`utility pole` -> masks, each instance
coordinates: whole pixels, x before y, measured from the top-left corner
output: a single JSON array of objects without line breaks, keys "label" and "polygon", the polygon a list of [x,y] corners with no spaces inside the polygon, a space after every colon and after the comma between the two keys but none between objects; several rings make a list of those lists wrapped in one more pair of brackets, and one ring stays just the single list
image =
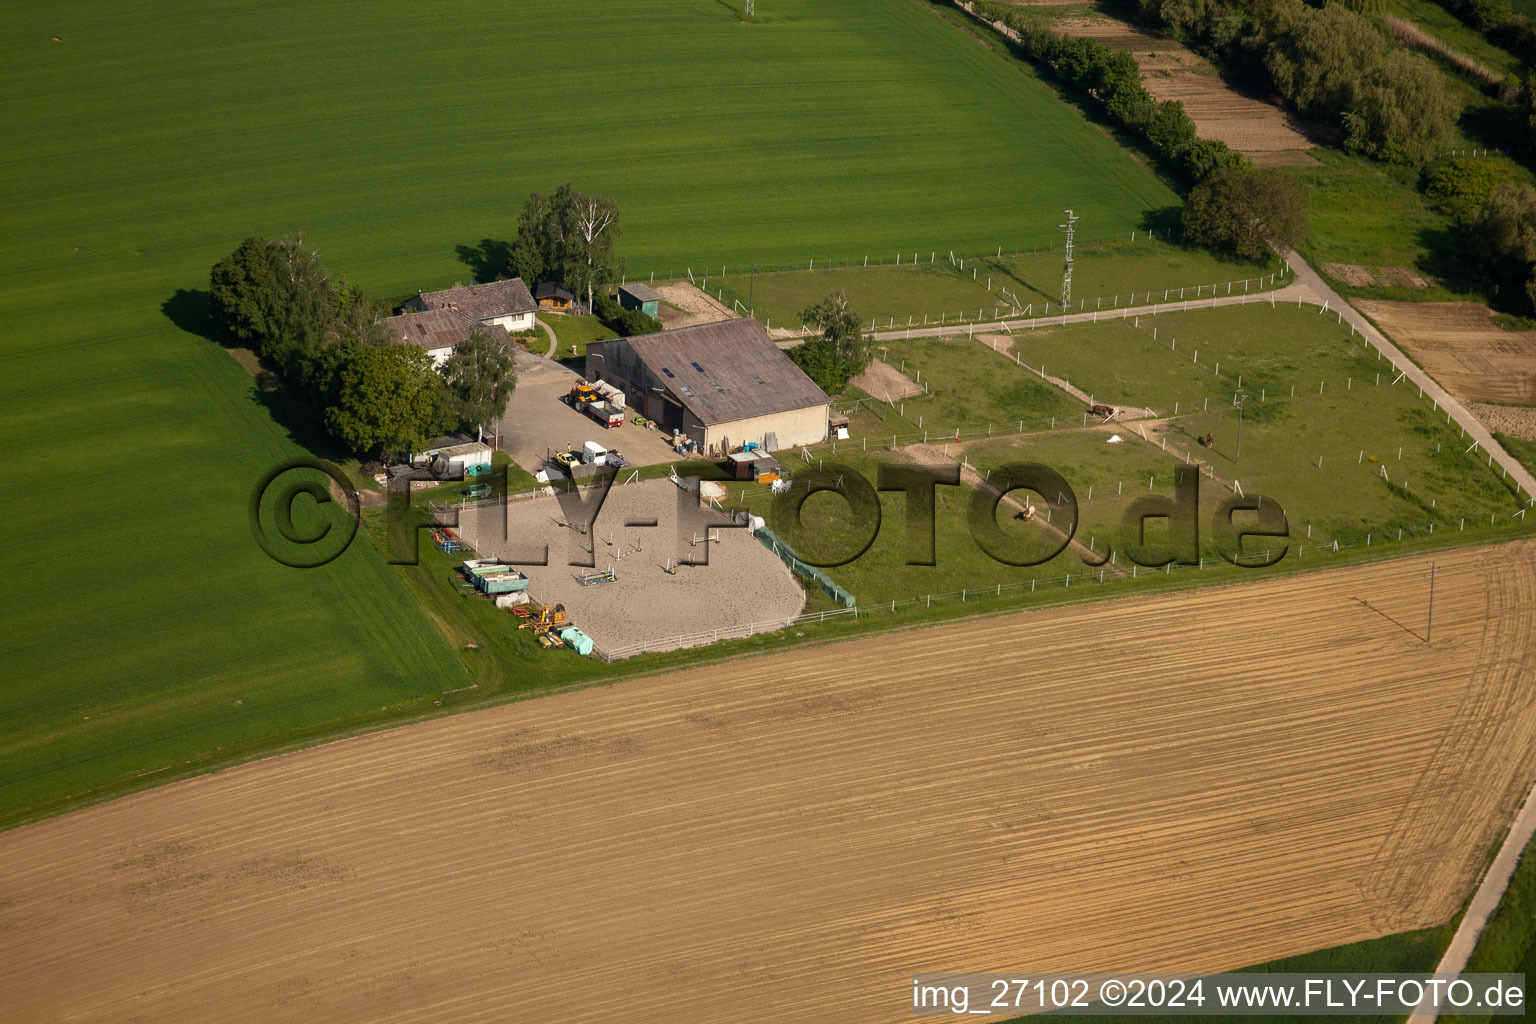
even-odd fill
[{"label": "utility pole", "polygon": [[755,318],[754,310],[755,308],[753,297],[755,290],[755,260],[752,260],[751,267],[749,285],[749,318]]},{"label": "utility pole", "polygon": [[1079,218],[1073,214],[1072,210],[1068,209],[1063,211],[1067,222],[1058,226],[1066,231],[1066,236],[1064,254],[1064,266],[1060,300],[1061,308],[1064,313],[1069,309],[1071,296],[1071,281],[1074,262],[1073,247],[1075,224]]},{"label": "utility pole", "polygon": [[1433,615],[1434,585],[1437,570],[1435,561],[1430,561],[1428,564],[1430,568],[1429,578],[1430,582],[1429,597],[1429,607],[1428,622],[1426,628],[1426,645],[1431,642]]},{"label": "utility pole", "polygon": [[1247,396],[1244,390],[1240,389],[1236,392],[1234,401],[1239,411],[1239,424],[1237,433],[1236,454],[1234,460],[1235,463],[1240,461],[1244,402]]}]

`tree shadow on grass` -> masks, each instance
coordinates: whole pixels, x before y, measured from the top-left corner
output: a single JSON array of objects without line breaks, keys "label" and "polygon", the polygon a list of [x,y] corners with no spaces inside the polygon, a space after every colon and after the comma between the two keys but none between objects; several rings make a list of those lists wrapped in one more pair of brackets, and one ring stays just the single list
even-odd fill
[{"label": "tree shadow on grass", "polygon": [[211,315],[209,293],[202,289],[179,289],[162,303],[162,311],[168,320],[178,328],[220,347],[251,375],[255,384],[255,397],[290,440],[318,457],[335,461],[347,458],[349,454],[325,429],[323,412],[285,383],[275,366],[238,341],[222,336]]},{"label": "tree shadow on grass", "polygon": [[1182,244],[1182,219],[1183,207],[1181,203],[1147,211],[1143,214],[1140,230],[1151,232],[1157,239],[1176,244]]},{"label": "tree shadow on grass", "polygon": [[455,253],[460,262],[470,268],[476,282],[488,282],[511,277],[511,242],[485,238],[475,245],[459,245],[455,247]]}]

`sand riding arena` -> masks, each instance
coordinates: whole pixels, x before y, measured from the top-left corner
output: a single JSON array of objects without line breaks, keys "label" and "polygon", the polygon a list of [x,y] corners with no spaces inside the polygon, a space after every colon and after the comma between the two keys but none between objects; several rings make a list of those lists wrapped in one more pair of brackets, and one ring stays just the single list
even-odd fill
[{"label": "sand riding arena", "polygon": [[592,638],[606,658],[624,657],[647,650],[666,650],[781,628],[804,608],[804,588],[782,561],[728,515],[700,502],[697,493],[666,479],[613,485],[600,503],[596,486],[508,502],[475,504],[460,512],[458,533],[481,557],[498,557],[521,566],[530,581],[528,593],[541,605],[564,604],[570,620]]}]

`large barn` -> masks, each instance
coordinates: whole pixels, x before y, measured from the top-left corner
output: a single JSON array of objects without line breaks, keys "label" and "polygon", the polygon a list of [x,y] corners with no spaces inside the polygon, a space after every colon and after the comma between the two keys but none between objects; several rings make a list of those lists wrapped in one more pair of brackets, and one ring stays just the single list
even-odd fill
[{"label": "large barn", "polygon": [[773,450],[820,442],[827,437],[830,400],[771,340],[762,326],[753,319],[741,318],[680,328],[645,335],[589,343],[586,350],[586,375],[623,389],[629,406],[669,431],[682,432],[706,451],[719,453],[749,441]]}]

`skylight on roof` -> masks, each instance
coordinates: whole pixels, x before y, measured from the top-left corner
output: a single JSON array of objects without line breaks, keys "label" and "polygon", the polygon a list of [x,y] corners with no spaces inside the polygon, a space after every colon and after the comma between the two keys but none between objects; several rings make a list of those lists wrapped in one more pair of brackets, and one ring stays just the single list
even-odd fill
[{"label": "skylight on roof", "polygon": [[669,378],[675,379],[675,375],[669,368],[663,367],[662,372]]},{"label": "skylight on roof", "polygon": [[682,386],[681,389],[684,394],[689,397],[694,397],[693,392],[686,386]]},{"label": "skylight on roof", "polygon": [[700,373],[704,372],[702,368],[698,362],[694,360],[691,364],[694,369]]}]

